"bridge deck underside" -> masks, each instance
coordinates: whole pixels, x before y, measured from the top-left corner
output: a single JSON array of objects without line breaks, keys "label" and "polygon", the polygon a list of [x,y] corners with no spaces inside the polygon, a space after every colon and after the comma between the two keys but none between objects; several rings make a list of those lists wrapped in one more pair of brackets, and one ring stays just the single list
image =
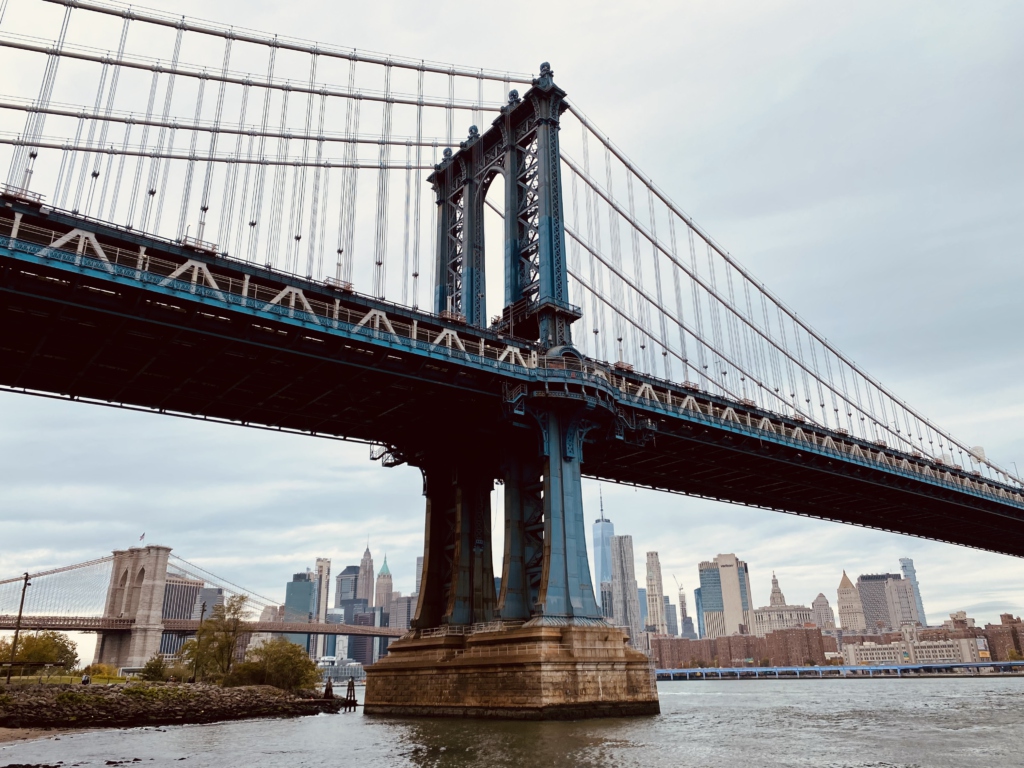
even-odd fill
[{"label": "bridge deck underside", "polygon": [[[90,278],[4,259],[0,276],[0,385],[258,426],[395,444],[414,462],[418,453],[457,446],[496,453],[513,428],[503,412],[501,374],[399,354],[395,350],[287,325],[213,311],[196,302],[176,302],[129,285],[111,286]],[[679,419],[662,420],[655,435],[644,444],[613,438],[610,428],[584,449],[584,472],[591,476],[910,534],[1019,556],[1024,555],[1024,515],[1014,507],[869,468]]]}]

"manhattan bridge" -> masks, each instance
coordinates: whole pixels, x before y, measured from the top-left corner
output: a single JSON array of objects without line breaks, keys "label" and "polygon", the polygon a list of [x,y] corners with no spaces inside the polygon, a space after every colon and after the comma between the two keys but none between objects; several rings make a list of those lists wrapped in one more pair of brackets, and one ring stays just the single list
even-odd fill
[{"label": "manhattan bridge", "polygon": [[[816,332],[676,205],[561,88],[547,62],[534,75],[461,67],[320,44],[109,2],[86,0],[1,0],[0,5],[0,159],[7,167],[0,204],[0,386],[10,391],[368,443],[384,466],[409,464],[422,470],[426,500],[424,571],[413,635],[423,638],[471,626],[600,626],[585,545],[582,476],[902,533],[1017,556],[1024,555],[1024,487],[1018,477],[926,418]],[[504,484],[504,552],[500,593],[494,588],[490,499],[495,482]]]}]

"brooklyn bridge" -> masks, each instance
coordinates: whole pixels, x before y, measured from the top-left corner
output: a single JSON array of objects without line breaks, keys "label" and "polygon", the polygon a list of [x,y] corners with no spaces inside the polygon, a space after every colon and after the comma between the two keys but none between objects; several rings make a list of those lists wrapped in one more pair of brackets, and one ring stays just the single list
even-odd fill
[{"label": "brooklyn bridge", "polygon": [[[507,714],[513,708],[555,717],[657,711],[649,664],[600,616],[586,552],[581,480],[590,477],[884,530],[1016,556],[1024,555],[1024,493],[1020,478],[913,409],[808,325],[693,221],[571,100],[547,62],[530,76],[376,55],[91,0],[41,0],[33,29],[0,30],[0,45],[33,89],[0,96],[0,114],[21,126],[0,136],[11,162],[0,201],[0,385],[10,391],[368,443],[383,465],[420,468],[426,497],[423,584],[413,628],[368,675],[367,712]],[[491,489],[504,484],[504,557],[496,569],[491,557]]]}]

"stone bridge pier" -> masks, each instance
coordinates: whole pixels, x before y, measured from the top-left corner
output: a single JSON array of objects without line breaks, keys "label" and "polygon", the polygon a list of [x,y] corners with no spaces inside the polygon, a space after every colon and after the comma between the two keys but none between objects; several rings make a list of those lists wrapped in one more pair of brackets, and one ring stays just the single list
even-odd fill
[{"label": "stone bridge pier", "polygon": [[141,667],[159,650],[163,629],[162,615],[170,547],[150,545],[145,547],[135,547],[124,550],[115,550],[110,582],[108,586],[103,618],[134,620],[131,630],[99,632],[93,663],[109,664],[116,667]]}]

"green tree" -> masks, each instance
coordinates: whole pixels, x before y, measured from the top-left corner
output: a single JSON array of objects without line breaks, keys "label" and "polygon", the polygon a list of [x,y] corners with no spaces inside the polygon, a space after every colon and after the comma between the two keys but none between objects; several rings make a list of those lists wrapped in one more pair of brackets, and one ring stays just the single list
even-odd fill
[{"label": "green tree", "polygon": [[320,674],[316,665],[308,656],[302,647],[280,637],[269,641],[249,651],[244,662],[237,664],[234,669],[225,679],[225,685],[269,685],[289,691],[311,688],[319,682]]},{"label": "green tree", "polygon": [[146,663],[139,675],[142,680],[161,682],[167,680],[168,671],[167,666],[163,658],[160,654],[154,654]]},{"label": "green tree", "polygon": [[[13,661],[32,662],[42,662],[54,664],[66,671],[74,670],[80,664],[76,646],[66,634],[51,630],[43,630],[35,632],[21,634],[18,645],[17,656]],[[11,660],[11,642],[5,639],[0,639],[0,660],[6,661]]]},{"label": "green tree", "polygon": [[230,673],[238,655],[238,647],[249,612],[246,605],[247,596],[231,596],[224,605],[215,606],[209,618],[202,622],[195,638],[185,642],[178,655],[183,666],[194,671],[197,680],[221,680]]}]

